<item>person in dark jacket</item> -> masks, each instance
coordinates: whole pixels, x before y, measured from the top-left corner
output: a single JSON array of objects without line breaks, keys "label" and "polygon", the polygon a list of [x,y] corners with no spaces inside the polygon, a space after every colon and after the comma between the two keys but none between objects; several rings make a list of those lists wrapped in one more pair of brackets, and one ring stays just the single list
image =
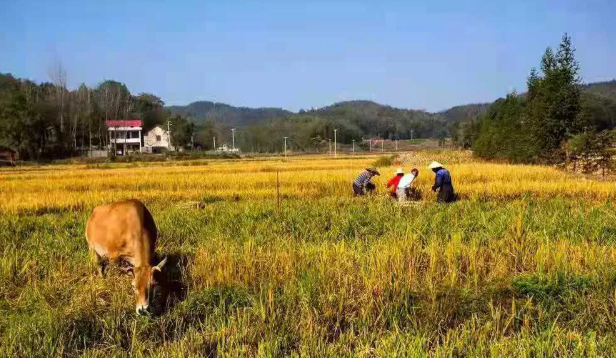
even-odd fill
[{"label": "person in dark jacket", "polygon": [[375,167],[370,167],[365,169],[366,170],[359,174],[353,183],[353,190],[355,196],[362,196],[369,192],[374,190],[375,186],[372,181],[372,177],[380,174]]},{"label": "person in dark jacket", "polygon": [[433,192],[438,190],[437,198],[437,202],[442,203],[449,203],[454,201],[456,196],[455,197],[454,189],[452,183],[451,176],[448,170],[443,167],[443,165],[435,161],[428,166],[435,174],[435,181],[432,187]]}]

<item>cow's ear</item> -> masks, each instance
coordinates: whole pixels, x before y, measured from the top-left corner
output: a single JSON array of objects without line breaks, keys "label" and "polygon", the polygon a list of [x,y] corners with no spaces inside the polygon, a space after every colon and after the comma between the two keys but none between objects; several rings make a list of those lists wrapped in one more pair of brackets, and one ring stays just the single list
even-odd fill
[{"label": "cow's ear", "polygon": [[154,267],[153,266],[153,270],[158,271],[160,272],[167,261],[167,257],[166,257],[158,263],[159,264]]}]

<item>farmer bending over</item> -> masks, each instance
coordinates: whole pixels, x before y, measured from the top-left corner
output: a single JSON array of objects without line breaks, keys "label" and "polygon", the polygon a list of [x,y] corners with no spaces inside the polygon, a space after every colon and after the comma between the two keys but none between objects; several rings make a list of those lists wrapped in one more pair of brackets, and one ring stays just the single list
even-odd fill
[{"label": "farmer bending over", "polygon": [[374,191],[375,187],[374,183],[371,181],[372,177],[376,175],[380,175],[376,167],[370,167],[365,169],[366,170],[359,174],[353,183],[353,189],[355,196],[362,196],[369,192]]},{"label": "farmer bending over", "polygon": [[450,173],[447,169],[443,168],[443,165],[435,161],[428,166],[435,174],[435,181],[432,190],[435,191],[439,190],[437,197],[437,202],[442,203],[447,203],[455,201],[455,195]]},{"label": "farmer bending over", "polygon": [[395,199],[398,198],[397,191],[398,186],[400,181],[404,175],[402,168],[398,168],[393,178],[389,180],[389,181],[386,185],[387,188],[391,188],[390,191],[390,196]]},{"label": "farmer bending over", "polygon": [[418,177],[419,173],[418,169],[413,168],[410,173],[403,176],[398,185],[397,193],[398,201],[403,202],[410,198],[412,198],[416,195],[413,195],[415,189],[411,183]]}]

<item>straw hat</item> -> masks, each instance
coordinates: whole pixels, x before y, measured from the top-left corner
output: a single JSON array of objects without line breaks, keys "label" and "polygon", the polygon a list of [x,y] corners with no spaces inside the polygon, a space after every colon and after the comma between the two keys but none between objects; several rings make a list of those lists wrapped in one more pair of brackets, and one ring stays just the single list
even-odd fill
[{"label": "straw hat", "polygon": [[396,172],[395,171],[395,175],[402,174],[404,174],[403,170],[401,169],[403,168],[398,168]]},{"label": "straw hat", "polygon": [[369,167],[367,168],[366,169],[366,170],[374,173],[377,175],[381,175],[380,174],[377,168],[375,167]]},{"label": "straw hat", "polygon": [[434,161],[428,166],[431,169],[443,168],[443,165],[438,162]]}]

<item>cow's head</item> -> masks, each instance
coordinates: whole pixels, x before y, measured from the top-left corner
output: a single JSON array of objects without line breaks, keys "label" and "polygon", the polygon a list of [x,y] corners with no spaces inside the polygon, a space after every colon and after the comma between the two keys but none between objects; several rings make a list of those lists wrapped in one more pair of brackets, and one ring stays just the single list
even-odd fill
[{"label": "cow's head", "polygon": [[149,310],[151,298],[153,290],[152,289],[157,283],[156,277],[161,274],[163,266],[167,263],[167,259],[166,257],[155,266],[143,266],[134,268],[134,274],[132,284],[136,297],[136,313],[142,315],[149,315]]}]

